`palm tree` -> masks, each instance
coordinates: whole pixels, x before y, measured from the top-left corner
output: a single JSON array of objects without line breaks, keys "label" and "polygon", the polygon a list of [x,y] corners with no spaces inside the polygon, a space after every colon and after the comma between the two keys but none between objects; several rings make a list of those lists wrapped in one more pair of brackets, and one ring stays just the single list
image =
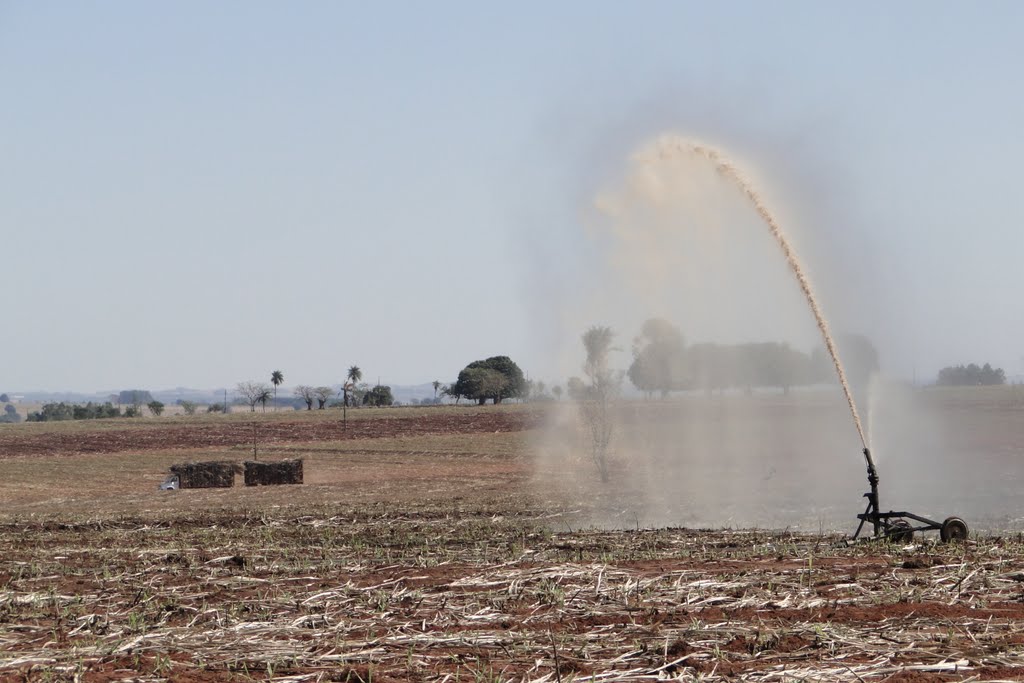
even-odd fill
[{"label": "palm tree", "polygon": [[271,377],[271,381],[274,387],[274,407],[276,412],[276,395],[278,386],[283,383],[284,377],[283,373],[279,370],[273,370]]},{"label": "palm tree", "polygon": [[438,380],[433,380],[432,384],[434,391],[434,402],[437,403],[437,393],[441,386],[441,382]]},{"label": "palm tree", "polygon": [[347,376],[347,381],[343,387],[344,393],[344,403],[347,407],[348,399],[348,391],[351,386],[352,388],[361,380],[363,375],[361,370],[358,366],[354,365],[348,369]]},{"label": "palm tree", "polygon": [[271,397],[270,390],[266,388],[262,390],[257,399],[262,405],[262,410],[265,414],[266,403]]}]

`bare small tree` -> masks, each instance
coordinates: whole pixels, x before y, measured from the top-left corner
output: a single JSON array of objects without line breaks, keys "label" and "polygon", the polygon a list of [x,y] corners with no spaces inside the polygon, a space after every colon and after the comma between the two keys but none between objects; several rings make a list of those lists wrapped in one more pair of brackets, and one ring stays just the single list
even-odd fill
[{"label": "bare small tree", "polygon": [[314,393],[318,402],[318,409],[323,410],[325,407],[328,400],[335,392],[331,387],[325,386],[315,387]]},{"label": "bare small tree", "polygon": [[315,398],[315,390],[313,387],[306,385],[300,385],[294,388],[293,393],[295,396],[300,398],[307,404],[307,410],[312,410],[312,405]]},{"label": "bare small tree", "polygon": [[237,384],[236,391],[246,402],[250,406],[251,412],[255,412],[255,405],[270,396],[270,389],[265,383],[259,382],[242,382]]},{"label": "bare small tree", "polygon": [[589,381],[579,397],[581,414],[590,431],[591,441],[591,454],[603,482],[609,481],[608,454],[614,430],[614,425],[612,412],[621,386],[621,374],[611,370],[608,365],[608,356],[611,350],[614,333],[609,326],[592,326],[581,336],[586,353],[586,360],[582,369]]}]

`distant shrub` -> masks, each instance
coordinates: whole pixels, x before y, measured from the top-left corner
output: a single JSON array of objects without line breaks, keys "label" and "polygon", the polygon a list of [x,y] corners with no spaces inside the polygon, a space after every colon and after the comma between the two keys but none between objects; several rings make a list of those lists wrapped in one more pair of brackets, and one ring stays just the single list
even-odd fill
[{"label": "distant shrub", "polygon": [[121,416],[119,409],[108,402],[103,404],[95,404],[90,402],[85,405],[75,405],[73,408],[73,419],[77,420],[90,419],[112,418]]},{"label": "distant shrub", "polygon": [[198,406],[196,402],[184,400],[178,400],[178,404],[182,407],[183,410],[186,415],[194,415]]},{"label": "distant shrub", "polygon": [[207,413],[219,413],[224,412],[224,405],[220,403],[211,403],[207,408]]},{"label": "distant shrub", "polygon": [[0,416],[0,423],[16,423],[20,422],[22,418],[15,407],[8,403],[4,409],[4,414]]},{"label": "distant shrub", "polygon": [[44,404],[40,410],[29,413],[26,419],[30,422],[59,421],[73,420],[73,406],[62,402]]},{"label": "distant shrub", "polygon": [[147,403],[147,407],[154,416],[160,416],[164,410],[165,404],[157,400],[153,400]]},{"label": "distant shrub", "polygon": [[[32,422],[99,419],[120,417],[121,413],[118,408],[109,403],[99,404],[90,402],[84,405],[60,402],[44,404],[40,410],[30,413],[25,420]],[[130,407],[125,413],[126,417],[132,409]]]}]

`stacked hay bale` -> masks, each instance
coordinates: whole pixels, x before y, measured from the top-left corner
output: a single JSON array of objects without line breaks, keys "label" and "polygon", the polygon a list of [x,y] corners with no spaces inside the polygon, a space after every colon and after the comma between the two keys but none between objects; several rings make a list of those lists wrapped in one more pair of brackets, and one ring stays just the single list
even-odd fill
[{"label": "stacked hay bale", "polygon": [[303,459],[293,459],[273,462],[245,461],[244,466],[244,480],[246,486],[296,484],[303,484]]},{"label": "stacked hay bale", "polygon": [[170,471],[178,479],[178,486],[182,489],[190,488],[233,487],[236,468],[235,463],[224,461],[211,461],[205,462],[179,464],[171,466]]}]

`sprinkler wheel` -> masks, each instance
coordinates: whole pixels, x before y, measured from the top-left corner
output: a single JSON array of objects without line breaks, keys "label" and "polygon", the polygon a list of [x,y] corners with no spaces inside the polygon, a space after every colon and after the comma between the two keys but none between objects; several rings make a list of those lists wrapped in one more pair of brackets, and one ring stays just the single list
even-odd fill
[{"label": "sprinkler wheel", "polygon": [[952,542],[963,541],[967,539],[969,531],[965,521],[957,517],[948,517],[942,524],[940,530],[940,537],[943,542]]},{"label": "sprinkler wheel", "polygon": [[910,523],[904,519],[897,519],[890,524],[887,534],[887,538],[894,543],[909,543],[913,541],[914,531]]}]

